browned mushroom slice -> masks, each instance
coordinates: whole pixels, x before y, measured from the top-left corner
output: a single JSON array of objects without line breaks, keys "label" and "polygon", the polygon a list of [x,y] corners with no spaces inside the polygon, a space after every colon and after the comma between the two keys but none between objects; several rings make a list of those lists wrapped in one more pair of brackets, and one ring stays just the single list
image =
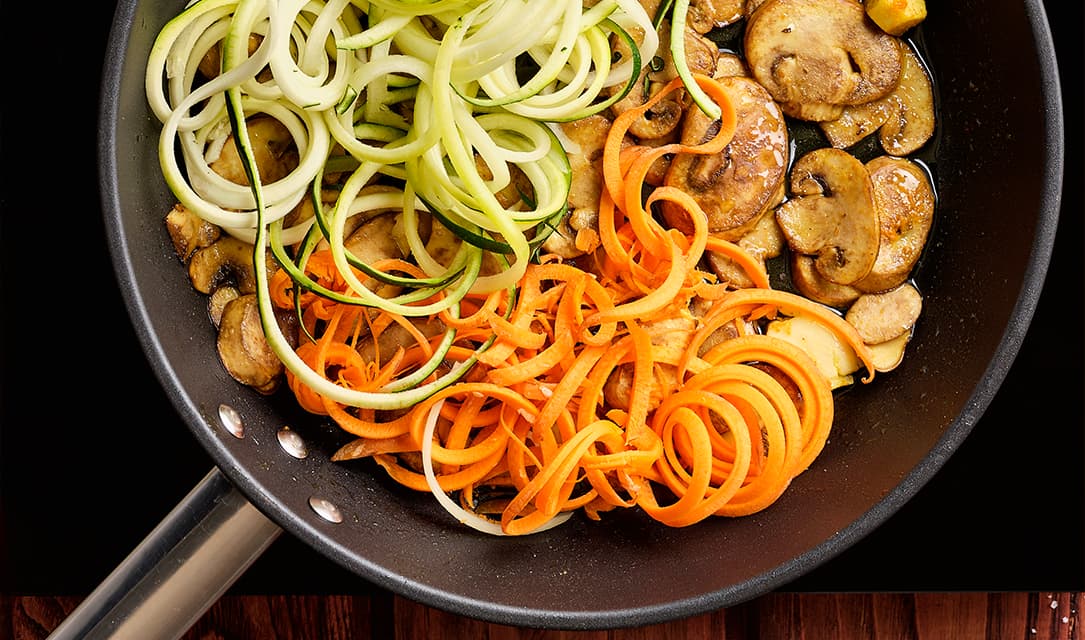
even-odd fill
[{"label": "browned mushroom slice", "polygon": [[569,210],[564,218],[543,243],[542,248],[544,252],[558,255],[566,259],[573,259],[592,252],[598,247],[601,241],[599,237],[598,224],[599,217],[597,209],[584,207]]},{"label": "browned mushroom slice", "polygon": [[745,15],[746,7],[746,0],[691,0],[688,11],[687,24],[697,33],[706,34],[713,29],[735,23]]},{"label": "browned mushroom slice", "polygon": [[931,80],[918,55],[910,46],[903,46],[903,60],[901,78],[896,88],[887,96],[864,104],[845,107],[840,118],[819,124],[831,145],[840,148],[848,148],[877,131],[883,148],[890,155],[903,156],[913,153],[927,143],[933,134],[935,121]]},{"label": "browned mushroom slice", "polygon": [[722,51],[718,58],[714,78],[721,78],[731,76],[748,76],[749,72],[743,59],[736,54]]},{"label": "browned mushroom slice", "polygon": [[866,165],[874,191],[874,197],[878,212],[880,236],[878,255],[870,272],[853,286],[865,292],[884,291],[900,284],[910,275],[923,250],[933,222],[935,206],[935,197],[927,173],[915,161],[889,156],[881,156],[870,161]]},{"label": "browned mushroom slice", "polygon": [[[370,334],[360,340],[356,348],[366,362],[386,363],[400,348],[408,348],[416,344],[415,336],[405,327],[397,323],[393,323],[381,331],[375,342]],[[411,318],[407,320],[426,338],[431,338],[444,332],[447,328],[438,316],[428,316],[427,317]]]},{"label": "browned mushroom slice", "polygon": [[879,237],[878,217],[871,180],[865,166],[857,159],[845,151],[831,148],[821,148],[806,154],[797,161],[792,169],[790,184],[792,197],[776,208],[776,217],[792,251],[803,254],[816,255],[815,267],[824,278],[838,284],[853,284],[871,271],[878,253]]},{"label": "browned mushroom slice", "polygon": [[558,125],[568,147],[565,151],[570,161],[571,181],[568,201],[571,208],[597,208],[601,196],[602,182],[602,169],[601,160],[607,135],[610,129],[611,121],[603,115],[598,114]]},{"label": "browned mushroom slice", "polygon": [[[774,215],[766,213],[760,216],[752,230],[737,240],[736,244],[756,259],[764,268],[767,260],[780,255],[785,245],[785,240]],[[744,268],[727,256],[708,250],[705,255],[709,265],[721,282],[727,282],[738,288],[754,287],[754,282]]]},{"label": "browned mushroom slice", "polygon": [[746,0],[745,15],[748,18],[759,8],[766,3],[766,0]]},{"label": "browned mushroom slice", "polygon": [[842,149],[848,149],[879,130],[889,118],[890,108],[890,95],[883,98],[866,103],[843,108],[840,117],[819,123],[820,128],[831,146]]},{"label": "browned mushroom slice", "polygon": [[[365,221],[356,228],[344,242],[344,248],[364,264],[375,266],[379,261],[387,259],[401,259],[406,256],[402,249],[403,244],[398,237],[398,213],[386,212],[375,216]],[[362,280],[365,286],[379,295],[389,297],[396,295],[401,289],[373,278]]]},{"label": "browned mushroom slice", "polygon": [[904,283],[896,288],[882,293],[862,295],[852,304],[845,315],[845,320],[854,327],[865,343],[878,344],[886,342],[912,330],[921,313],[923,304],[922,297],[918,290],[909,283]]},{"label": "browned mushroom slice", "polygon": [[[251,147],[261,179],[264,183],[271,183],[284,177],[298,165],[298,157],[293,138],[286,126],[274,118],[261,116],[248,119],[247,128]],[[211,169],[227,180],[240,185],[249,185],[248,177],[231,134],[221,150],[218,157],[210,164]]]},{"label": "browned mushroom slice", "polygon": [[227,285],[216,288],[211,294],[208,299],[208,313],[212,323],[216,328],[220,327],[224,310],[226,305],[233,300],[241,296],[240,292],[235,287]]},{"label": "browned mushroom slice", "polygon": [[[630,125],[627,133],[638,139],[661,139],[679,128],[685,109],[690,100],[684,91],[675,91],[659,101],[644,114]],[[645,64],[641,80],[626,97],[611,106],[611,111],[615,116],[641,106],[667,83],[679,77],[668,47],[660,47],[657,55],[660,60]],[[684,32],[684,42],[687,65],[692,73],[712,75],[716,67],[716,60],[719,54],[719,48],[714,42],[687,27]],[[664,42],[669,41],[670,23],[664,20],[660,28],[660,39]],[[621,90],[620,86],[610,90]]]},{"label": "browned mushroom slice", "polygon": [[224,306],[217,341],[217,348],[222,364],[233,378],[263,394],[271,394],[279,385],[285,367],[268,345],[262,328],[255,294],[246,294],[232,300]]},{"label": "browned mushroom slice", "polygon": [[840,117],[843,106],[865,103],[886,95],[896,87],[901,73],[901,47],[898,39],[881,31],[868,19],[861,4],[855,0],[768,0],[750,16],[744,38],[746,58],[753,75],[781,105],[785,113],[799,119],[815,121],[833,120]]},{"label": "browned mushroom slice", "polygon": [[[643,327],[649,335],[654,348],[677,355],[687,349],[697,324],[692,314],[646,323]],[[628,409],[633,386],[634,369],[632,364],[622,364],[615,368],[604,385],[603,393],[605,402],[609,408]],[[677,387],[676,369],[673,365],[659,364],[653,368],[649,403],[653,409]]]},{"label": "browned mushroom slice", "polygon": [[905,51],[902,77],[897,89],[889,97],[890,108],[888,119],[879,132],[880,139],[884,150],[890,155],[905,156],[918,150],[928,142],[933,135],[936,122],[934,107],[932,82],[928,73],[917,53],[909,47],[903,47]]},{"label": "browned mushroom slice", "polygon": [[[679,154],[672,158],[664,184],[678,187],[692,195],[706,215],[709,229],[713,234],[728,240],[737,240],[750,231],[767,208],[784,182],[789,155],[788,133],[783,114],[764,88],[754,80],[739,76],[732,76],[717,79],[734,105],[737,119],[734,137],[720,153],[711,155]],[[682,142],[690,145],[703,143],[717,133],[719,123],[710,119],[700,109],[690,108],[683,122]],[[672,227],[690,231],[692,226],[684,210],[668,203],[662,207],[663,216]]]},{"label": "browned mushroom slice", "polygon": [[[244,294],[255,292],[255,274],[253,268],[253,245],[230,236],[223,236],[214,243],[195,252],[190,259],[188,271],[193,287],[202,293],[209,294],[215,289],[228,283],[233,283],[240,292]],[[270,255],[265,259],[269,276],[278,267]]]},{"label": "browned mushroom slice", "polygon": [[792,283],[803,296],[826,305],[840,309],[845,308],[857,299],[863,292],[851,285],[839,284],[829,281],[822,276],[815,267],[815,258],[810,256],[797,253],[792,253],[791,258],[791,270],[790,275]]},{"label": "browned mushroom slice", "polygon": [[[714,72],[720,52],[718,45],[710,39],[694,30],[688,23],[683,32],[686,63],[691,72],[710,76]],[[662,64],[648,64],[649,79],[654,83],[664,84],[678,77],[678,73],[669,46],[661,46],[657,54]],[[669,20],[664,20],[661,24],[659,31],[660,42],[669,44],[671,25]]]},{"label": "browned mushroom slice", "polygon": [[344,242],[344,247],[362,262],[368,264],[372,264],[385,259],[394,258],[399,259],[404,257],[395,236],[397,220],[395,213],[382,213],[363,222]]},{"label": "browned mushroom slice", "polygon": [[183,262],[187,263],[195,251],[208,246],[215,242],[221,236],[221,228],[204,220],[181,204],[175,204],[166,217],[166,227],[176,253]]},{"label": "browned mushroom slice", "polygon": [[[198,66],[199,72],[208,79],[216,78],[220,73],[221,67],[221,41],[210,48],[201,60]],[[248,41],[248,56],[254,54],[263,40],[263,36],[256,34],[250,34]],[[267,76],[262,76],[262,80]]]}]

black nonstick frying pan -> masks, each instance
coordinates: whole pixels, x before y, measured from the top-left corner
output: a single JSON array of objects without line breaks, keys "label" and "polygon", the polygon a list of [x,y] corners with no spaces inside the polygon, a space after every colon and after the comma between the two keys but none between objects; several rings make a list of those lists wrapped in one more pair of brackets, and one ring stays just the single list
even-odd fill
[{"label": "black nonstick frying pan", "polygon": [[[933,164],[940,201],[934,235],[917,279],[925,295],[925,311],[903,366],[867,387],[850,390],[839,398],[833,437],[822,456],[771,509],[750,518],[712,520],[684,529],[662,528],[633,512],[613,514],[600,523],[575,519],[551,531],[523,538],[495,539],[456,525],[429,496],[407,493],[367,466],[338,464],[327,459],[346,439],[337,430],[294,409],[287,398],[265,398],[237,385],[219,366],[202,296],[192,289],[170,246],[161,220],[173,201],[156,167],[157,124],[147,110],[142,83],[145,57],[158,28],[181,7],[180,2],[119,2],[103,88],[100,164],[103,207],[117,275],[139,338],[174,407],[216,464],[206,479],[56,633],[56,637],[106,637],[134,627],[160,630],[160,638],[180,634],[281,531],[297,537],[337,563],[380,586],[425,604],[498,623],[537,627],[586,629],[647,624],[694,614],[744,601],[796,579],[869,534],[913,496],[951,456],[984,412],[1018,351],[1044,280],[1056,227],[1063,176],[1063,128],[1058,75],[1045,15],[1040,1],[931,2],[922,35],[939,87],[940,138]],[[300,437],[308,455],[298,457],[277,437],[285,425]]]}]

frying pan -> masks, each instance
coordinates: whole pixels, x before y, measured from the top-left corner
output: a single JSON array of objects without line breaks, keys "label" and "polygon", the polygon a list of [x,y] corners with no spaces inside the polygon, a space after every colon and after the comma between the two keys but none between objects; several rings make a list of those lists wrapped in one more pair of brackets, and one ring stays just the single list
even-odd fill
[{"label": "frying pan", "polygon": [[[205,479],[54,633],[54,637],[110,637],[131,629],[155,629],[156,637],[178,637],[280,533],[294,536],[363,579],[423,604],[497,623],[544,628],[599,629],[655,623],[737,604],[797,579],[866,536],[909,500],[951,456],[984,412],[1019,350],[1042,287],[1055,234],[1063,173],[1063,119],[1056,63],[1044,9],[1039,0],[932,2],[921,34],[939,91],[939,132],[931,162],[940,199],[937,223],[916,279],[925,297],[925,311],[901,368],[839,396],[833,436],[822,455],[773,507],[750,518],[710,520],[684,529],[667,529],[632,511],[609,514],[601,523],[575,518],[553,530],[524,538],[494,539],[458,525],[427,495],[405,492],[367,464],[331,463],[329,457],[347,438],[337,429],[298,411],[285,396],[266,398],[233,382],[218,363],[203,296],[193,290],[166,237],[162,218],[174,201],[156,168],[157,123],[148,111],[142,88],[144,61],[157,30],[180,9],[182,2],[119,1],[105,68],[100,123],[100,159],[103,208],[117,278],[141,345],[177,412],[215,463]],[[278,437],[284,425],[304,443],[306,456],[291,455]]]}]

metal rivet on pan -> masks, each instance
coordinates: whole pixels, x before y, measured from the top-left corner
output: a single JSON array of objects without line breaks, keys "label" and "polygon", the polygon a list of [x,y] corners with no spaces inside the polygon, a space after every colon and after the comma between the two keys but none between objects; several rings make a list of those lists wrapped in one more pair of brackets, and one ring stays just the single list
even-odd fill
[{"label": "metal rivet on pan", "polygon": [[301,459],[307,457],[308,453],[307,447],[300,435],[288,426],[283,426],[277,433],[278,440],[281,446],[287,453],[296,458]]},{"label": "metal rivet on pan", "polygon": [[240,414],[233,408],[227,405],[223,404],[219,406],[219,419],[223,426],[233,435],[238,438],[244,438],[244,426],[242,422]]},{"label": "metal rivet on pan", "polygon": [[319,515],[326,520],[333,523],[340,523],[344,520],[340,511],[336,505],[322,498],[314,497],[309,498],[309,503],[312,509]]}]

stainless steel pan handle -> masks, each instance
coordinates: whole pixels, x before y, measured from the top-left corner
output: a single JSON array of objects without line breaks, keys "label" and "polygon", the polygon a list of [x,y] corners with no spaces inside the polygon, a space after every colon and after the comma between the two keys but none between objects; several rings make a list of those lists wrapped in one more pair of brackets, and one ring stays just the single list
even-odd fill
[{"label": "stainless steel pan handle", "polygon": [[176,640],[185,634],[281,533],[282,529],[257,510],[216,467],[187,495],[133,551],[49,636],[49,640],[128,640]]}]

